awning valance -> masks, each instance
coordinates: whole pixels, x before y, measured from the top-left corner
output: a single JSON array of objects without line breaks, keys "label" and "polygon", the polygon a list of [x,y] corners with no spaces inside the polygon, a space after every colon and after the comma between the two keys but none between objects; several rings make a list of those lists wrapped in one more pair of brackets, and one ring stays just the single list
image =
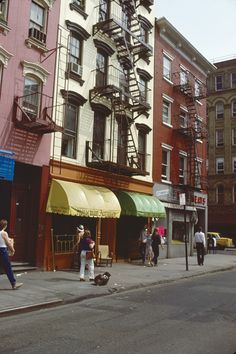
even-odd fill
[{"label": "awning valance", "polygon": [[161,218],[166,217],[165,207],[164,206],[159,199],[154,196],[133,192],[120,191],[116,193],[116,194],[120,203],[121,209],[121,214],[124,215],[143,217],[157,217]]},{"label": "awning valance", "polygon": [[118,218],[120,217],[121,208],[118,200],[115,194],[110,190],[104,187],[82,184],[60,180],[53,179],[51,185],[46,210],[47,212],[52,213],[75,216],[89,217]]}]

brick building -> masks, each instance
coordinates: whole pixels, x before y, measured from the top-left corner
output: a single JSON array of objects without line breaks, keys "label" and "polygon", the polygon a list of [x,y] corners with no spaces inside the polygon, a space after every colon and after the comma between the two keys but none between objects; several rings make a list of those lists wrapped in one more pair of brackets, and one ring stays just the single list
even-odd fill
[{"label": "brick building", "polygon": [[208,100],[209,140],[209,161],[208,172],[209,194],[209,230],[221,232],[225,235],[232,236],[236,239],[236,224],[235,220],[236,202],[236,180],[235,176],[236,172],[236,58],[215,62],[216,72],[209,75],[208,84]]},{"label": "brick building", "polygon": [[[213,71],[214,67],[178,32],[166,18],[156,19],[155,34],[155,56],[154,109],[153,130],[154,134],[153,149],[153,167],[154,195],[160,199],[166,208],[167,218],[158,220],[157,224],[165,228],[168,242],[167,253],[168,257],[184,255],[184,243],[185,225],[191,253],[192,247],[192,238],[197,221],[206,231],[207,225],[207,200],[206,179],[207,146],[206,139],[207,135],[206,118],[206,81],[208,73]],[[180,194],[185,194],[186,206],[180,205]]]}]

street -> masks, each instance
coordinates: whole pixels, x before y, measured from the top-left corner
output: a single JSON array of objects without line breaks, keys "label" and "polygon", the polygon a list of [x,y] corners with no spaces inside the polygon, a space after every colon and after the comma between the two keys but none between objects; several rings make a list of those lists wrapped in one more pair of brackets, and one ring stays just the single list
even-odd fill
[{"label": "street", "polygon": [[[68,353],[81,353],[85,354],[94,353],[127,353],[190,354],[234,354],[236,350],[235,325],[236,317],[236,304],[235,300],[236,286],[235,278],[236,270],[212,274],[192,279],[177,281],[168,285],[159,285],[84,301],[79,303],[14,316],[0,319],[1,329],[0,353]],[[20,297],[20,292],[15,294]]]}]

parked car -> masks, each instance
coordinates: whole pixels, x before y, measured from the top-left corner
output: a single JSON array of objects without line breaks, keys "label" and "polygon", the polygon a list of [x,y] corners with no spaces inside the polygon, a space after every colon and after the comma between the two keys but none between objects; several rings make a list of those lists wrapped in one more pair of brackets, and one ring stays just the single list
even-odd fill
[{"label": "parked car", "polygon": [[232,238],[228,237],[224,237],[218,232],[207,232],[207,238],[214,237],[216,238],[216,247],[219,249],[223,249],[229,247],[234,247],[234,244]]}]

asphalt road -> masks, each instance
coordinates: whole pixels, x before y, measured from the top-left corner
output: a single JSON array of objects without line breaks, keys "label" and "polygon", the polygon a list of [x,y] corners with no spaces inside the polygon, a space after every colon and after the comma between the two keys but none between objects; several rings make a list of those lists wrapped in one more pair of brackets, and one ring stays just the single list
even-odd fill
[{"label": "asphalt road", "polygon": [[236,271],[228,271],[176,282],[168,285],[161,285],[89,300],[78,303],[0,319],[0,353],[22,353],[26,354],[31,353],[79,353],[83,354],[98,353],[126,354],[130,353],[185,354],[234,354],[236,350],[236,283],[235,279]]}]

